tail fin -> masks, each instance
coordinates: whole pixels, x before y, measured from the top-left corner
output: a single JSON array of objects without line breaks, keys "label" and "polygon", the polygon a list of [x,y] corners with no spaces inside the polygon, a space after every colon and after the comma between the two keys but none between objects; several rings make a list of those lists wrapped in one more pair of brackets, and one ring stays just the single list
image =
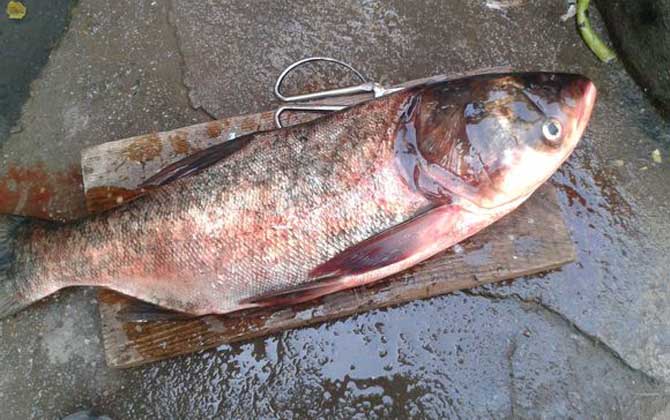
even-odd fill
[{"label": "tail fin", "polygon": [[[0,287],[0,320],[15,314],[23,309],[31,303],[20,300],[19,296],[12,292],[12,290],[5,290],[5,287]],[[0,283],[6,279],[0,278]]]},{"label": "tail fin", "polygon": [[27,219],[11,216],[0,216],[0,319],[13,315],[32,303],[26,299],[21,291],[20,286],[16,281],[11,274],[14,258],[14,245],[19,226]]}]

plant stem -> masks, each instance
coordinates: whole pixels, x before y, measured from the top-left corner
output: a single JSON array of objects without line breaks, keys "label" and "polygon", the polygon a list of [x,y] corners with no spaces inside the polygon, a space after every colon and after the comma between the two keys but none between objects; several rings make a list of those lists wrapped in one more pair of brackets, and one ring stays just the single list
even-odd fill
[{"label": "plant stem", "polygon": [[616,57],[615,53],[599,38],[597,34],[593,32],[588,16],[588,8],[590,0],[577,0],[577,6],[576,19],[578,28],[581,36],[585,43],[600,60],[604,62],[609,62]]}]

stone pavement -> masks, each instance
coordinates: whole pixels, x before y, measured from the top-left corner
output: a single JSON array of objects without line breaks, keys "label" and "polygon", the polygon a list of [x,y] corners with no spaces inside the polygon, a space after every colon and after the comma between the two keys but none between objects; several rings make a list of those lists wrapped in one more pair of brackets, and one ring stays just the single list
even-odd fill
[{"label": "stone pavement", "polygon": [[[71,26],[35,83],[19,124],[24,128],[1,145],[6,162],[21,164],[42,161],[47,171],[66,171],[77,162],[78,151],[87,145],[271,107],[273,78],[290,62],[311,55],[329,55],[353,63],[365,73],[384,82],[397,82],[429,75],[505,65],[524,70],[575,71],[592,77],[600,91],[592,122],[578,151],[551,181],[559,187],[561,203],[578,249],[578,261],[557,272],[368,313],[326,324],[127,371],[115,371],[105,367],[93,290],[70,290],[0,324],[0,403],[4,418],[59,417],[90,406],[115,418],[194,417],[284,417],[313,416],[364,417],[368,413],[391,416],[557,418],[669,418],[670,366],[670,224],[670,126],[659,117],[619,63],[603,65],[582,45],[572,22],[562,23],[563,1],[384,1],[327,0],[319,2],[261,1],[250,3],[225,0],[205,2],[81,0],[73,13]],[[659,147],[664,163],[653,163],[650,152]],[[80,199],[73,187],[69,198]],[[594,15],[596,29],[603,29]]]}]

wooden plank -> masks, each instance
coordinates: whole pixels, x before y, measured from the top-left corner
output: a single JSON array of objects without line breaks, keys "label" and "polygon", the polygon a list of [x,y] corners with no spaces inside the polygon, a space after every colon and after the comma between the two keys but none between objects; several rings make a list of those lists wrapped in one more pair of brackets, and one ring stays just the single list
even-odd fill
[{"label": "wooden plank", "polygon": [[[287,329],[300,327],[364,311],[400,303],[419,298],[425,298],[486,283],[504,280],[555,268],[574,259],[575,251],[561,217],[553,188],[545,185],[531,200],[513,214],[461,245],[462,252],[448,251],[412,269],[373,286],[341,292],[307,304],[289,308],[248,311],[232,316],[211,316],[180,322],[123,323],[115,315],[133,300],[108,290],[100,293],[100,306],[106,355],[110,367],[129,367],[269,334]],[[273,111],[215,121],[160,133],[147,134],[92,147],[82,152],[82,169],[88,210],[92,212],[107,210],[145,193],[138,187],[142,182],[166,166],[204,148],[248,134],[274,128]],[[284,124],[289,125],[305,122],[317,118],[316,114],[289,114]],[[452,79],[466,74],[448,76],[443,75],[411,81],[398,86],[408,87],[427,82]],[[336,99],[339,104],[354,104],[368,99],[368,95]],[[505,71],[509,69],[492,69],[488,71]]]},{"label": "wooden plank", "polygon": [[447,251],[407,271],[371,286],[340,292],[312,302],[293,307],[248,311],[232,316],[209,316],[187,321],[140,323],[123,323],[115,316],[131,299],[110,291],[102,291],[99,296],[105,352],[108,366],[125,368],[212,348],[221,345],[273,334],[288,329],[303,327],[365,311],[398,304],[416,299],[427,298],[458,290],[515,278],[557,268],[575,259],[575,249],[562,218],[554,187],[546,183],[527,202],[514,212],[457,247]]}]

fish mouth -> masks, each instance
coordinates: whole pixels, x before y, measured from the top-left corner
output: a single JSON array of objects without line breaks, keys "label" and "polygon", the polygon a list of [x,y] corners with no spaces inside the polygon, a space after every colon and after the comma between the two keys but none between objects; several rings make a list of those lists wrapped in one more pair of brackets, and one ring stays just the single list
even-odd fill
[{"label": "fish mouth", "polygon": [[581,91],[583,92],[576,111],[578,124],[574,137],[577,141],[581,137],[590,119],[594,106],[597,95],[597,90],[593,82],[587,78],[581,78],[578,82]]},{"label": "fish mouth", "polygon": [[590,120],[596,100],[597,90],[593,82],[584,76],[571,74],[563,75],[565,82],[565,95],[571,99],[570,104],[564,108],[568,118],[569,130],[562,147],[554,152],[556,157],[548,160],[540,166],[533,160],[534,171],[529,169],[528,173],[545,173],[538,182],[534,183],[527,189],[516,191],[508,196],[515,197],[510,201],[502,201],[503,205],[509,205],[513,207],[515,203],[523,202],[534,191],[551,177],[554,173],[570,156],[579,142]]}]

